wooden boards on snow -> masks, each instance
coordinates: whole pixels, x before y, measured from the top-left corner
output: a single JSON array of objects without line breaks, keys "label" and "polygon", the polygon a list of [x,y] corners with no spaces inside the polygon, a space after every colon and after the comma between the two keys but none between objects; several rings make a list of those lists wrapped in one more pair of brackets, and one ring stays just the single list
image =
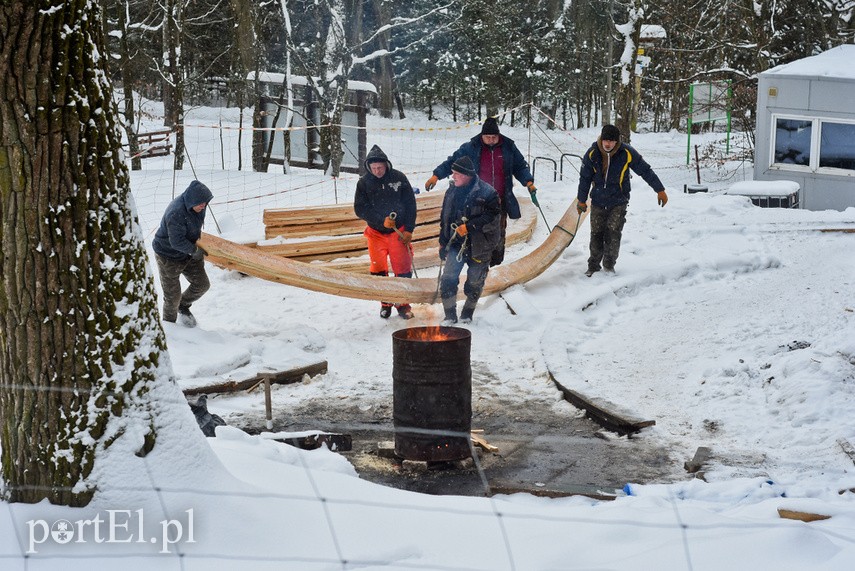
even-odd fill
[{"label": "wooden boards on snow", "polygon": [[[266,280],[329,294],[368,300],[383,300],[392,303],[433,303],[438,300],[436,278],[412,279],[363,275],[294,260],[271,254],[249,246],[237,244],[215,236],[204,233],[197,244],[208,252],[208,261],[225,268],[231,269]],[[572,242],[585,215],[579,216],[575,199],[545,241],[527,255],[515,261],[491,268],[483,295],[498,293],[516,284],[530,281],[545,271]],[[521,205],[526,203],[526,209],[533,209],[529,200],[521,200]],[[462,288],[459,295],[463,297]]]}]

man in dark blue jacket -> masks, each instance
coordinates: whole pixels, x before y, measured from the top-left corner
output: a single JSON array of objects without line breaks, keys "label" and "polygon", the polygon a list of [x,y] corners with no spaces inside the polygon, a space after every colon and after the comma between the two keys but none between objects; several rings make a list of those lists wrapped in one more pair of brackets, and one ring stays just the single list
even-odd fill
[{"label": "man in dark blue jacket", "polygon": [[500,220],[501,238],[490,258],[490,266],[498,265],[504,260],[506,230],[508,218],[517,219],[521,217],[520,206],[512,191],[513,177],[528,188],[532,200],[537,206],[536,189],[528,164],[512,139],[500,134],[497,119],[490,117],[484,121],[481,133],[465,143],[442,163],[434,169],[432,176],[425,182],[425,187],[428,191],[434,188],[438,181],[450,175],[453,163],[464,156],[470,157],[480,180],[487,183],[497,191],[501,206],[501,216]]},{"label": "man in dark blue jacket", "polygon": [[[168,205],[152,243],[159,271],[163,295],[163,321],[176,322],[176,318],[180,316],[180,322],[187,327],[196,327],[196,320],[189,307],[209,289],[210,283],[204,267],[204,251],[195,244],[200,237],[205,218],[206,208],[213,196],[211,191],[201,182],[194,180],[181,195],[177,197]],[[190,282],[188,288],[182,292],[180,281],[181,274]]]},{"label": "man in dark blue jacket", "polygon": [[659,205],[664,207],[668,199],[663,184],[650,166],[632,146],[620,142],[620,132],[616,126],[606,124],[602,129],[600,136],[583,157],[577,196],[579,213],[585,212],[590,191],[591,204],[590,223],[591,228],[590,253],[586,275],[591,276],[602,268],[606,272],[613,273],[619,250],[631,189],[629,168],[657,192]]},{"label": "man in dark blue jacket", "polygon": [[485,283],[490,265],[490,257],[500,239],[500,217],[501,209],[497,192],[477,176],[474,165],[467,155],[452,163],[451,172],[452,182],[444,197],[441,213],[439,244],[439,253],[443,266],[440,282],[440,290],[445,317],[441,324],[448,326],[457,322],[456,301],[460,274],[465,263],[468,267],[464,290],[466,297],[461,313],[461,322],[470,323]]}]

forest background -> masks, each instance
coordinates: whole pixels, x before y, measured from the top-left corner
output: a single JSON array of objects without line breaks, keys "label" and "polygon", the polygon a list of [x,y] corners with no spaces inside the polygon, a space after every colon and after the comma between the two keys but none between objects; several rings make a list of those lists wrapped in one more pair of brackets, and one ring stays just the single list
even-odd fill
[{"label": "forest background", "polygon": [[[110,43],[113,79],[124,95],[125,128],[135,155],[138,118],[132,93],[165,102],[166,126],[182,125],[185,106],[210,104],[213,97],[239,107],[255,108],[252,125],[262,126],[261,85],[249,78],[266,71],[306,77],[320,109],[320,122],[332,128],[322,130],[320,150],[327,171],[337,175],[342,155],[339,130],[351,80],[368,81],[377,86],[377,99],[368,103],[384,117],[405,116],[408,108],[424,111],[429,119],[446,112],[453,121],[476,121],[506,112],[509,124],[531,120],[529,102],[549,115],[548,128],[572,129],[614,122],[628,141],[640,124],[656,132],[685,128],[690,84],[698,82],[730,81],[734,129],[753,134],[757,75],[772,67],[824,51],[855,39],[854,0],[535,0],[527,2],[496,2],[492,0],[195,0],[105,0],[102,17]],[[254,132],[253,170],[266,171],[262,131]],[[286,81],[278,95],[283,111],[295,113],[293,86]],[[183,168],[183,142],[177,129],[175,168]]]}]

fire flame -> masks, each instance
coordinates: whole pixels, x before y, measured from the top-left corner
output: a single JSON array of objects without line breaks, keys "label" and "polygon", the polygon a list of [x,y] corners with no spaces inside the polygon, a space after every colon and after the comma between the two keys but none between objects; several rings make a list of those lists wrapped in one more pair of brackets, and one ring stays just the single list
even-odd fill
[{"label": "fire flame", "polygon": [[445,341],[453,338],[450,334],[442,332],[441,327],[437,325],[418,328],[413,328],[408,331],[407,339],[421,341]]}]

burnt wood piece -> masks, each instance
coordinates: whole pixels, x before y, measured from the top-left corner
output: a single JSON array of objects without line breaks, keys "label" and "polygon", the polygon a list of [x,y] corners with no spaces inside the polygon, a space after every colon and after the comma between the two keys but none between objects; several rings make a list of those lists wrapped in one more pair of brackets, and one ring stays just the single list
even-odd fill
[{"label": "burnt wood piece", "polygon": [[227,381],[199,387],[188,388],[183,390],[184,396],[213,393],[219,393],[236,392],[253,388],[268,378],[271,384],[291,384],[302,381],[304,375],[314,376],[326,373],[328,368],[327,361],[322,361],[317,363],[284,371],[259,373],[251,378],[239,381]]},{"label": "burnt wood piece", "polygon": [[558,488],[534,487],[524,487],[514,484],[499,482],[495,483],[491,482],[489,484],[491,496],[499,494],[503,494],[508,495],[518,493],[525,493],[540,497],[559,498],[579,495],[598,500],[605,500],[609,501],[625,494],[616,490],[606,490],[593,486],[570,486]]},{"label": "burnt wood piece", "polygon": [[847,456],[855,463],[855,447],[848,440],[844,438],[837,439],[838,444]]},{"label": "burnt wood piece", "polygon": [[313,450],[319,448],[325,443],[328,449],[335,452],[348,451],[352,451],[352,437],[350,434],[330,433],[318,433],[316,434],[291,438],[275,439],[276,441],[285,443],[304,450]]},{"label": "burnt wood piece", "polygon": [[711,449],[707,447],[698,447],[698,448],[694,456],[691,460],[685,462],[684,467],[688,473],[696,473],[701,469],[703,465],[711,456]]},{"label": "burnt wood piece", "polygon": [[578,392],[564,387],[555,377],[551,371],[547,371],[550,378],[563,394],[565,399],[578,408],[585,410],[586,416],[599,424],[606,429],[624,435],[640,431],[641,429],[655,425],[655,420],[646,420],[635,416],[630,412],[622,410],[617,406],[602,399],[589,397]]}]

